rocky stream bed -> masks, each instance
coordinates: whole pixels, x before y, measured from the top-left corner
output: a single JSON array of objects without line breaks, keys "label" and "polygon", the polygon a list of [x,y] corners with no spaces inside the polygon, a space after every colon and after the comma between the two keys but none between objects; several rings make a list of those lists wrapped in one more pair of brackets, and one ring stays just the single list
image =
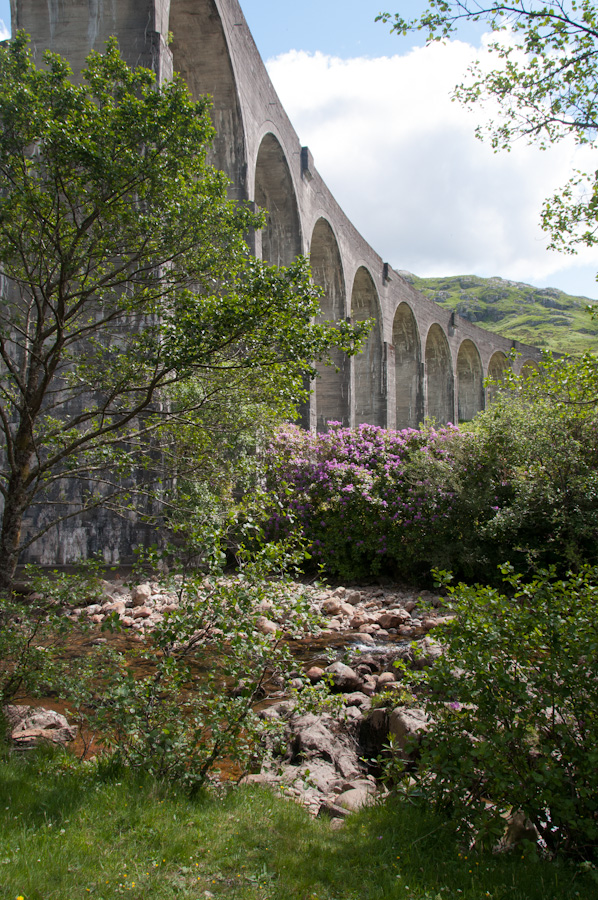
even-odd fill
[{"label": "rocky stream bed", "polygon": [[[322,713],[299,712],[295,701],[283,696],[260,705],[259,716],[279,720],[285,736],[277,741],[278,752],[256,774],[246,775],[244,781],[274,785],[282,793],[302,803],[314,815],[327,815],[339,826],[345,817],[384,792],[384,787],[376,778],[369,761],[376,758],[391,734],[398,753],[403,753],[427,727],[424,710],[400,704],[401,685],[395,664],[398,659],[415,668],[431,665],[443,650],[436,636],[451,619],[438,594],[386,586],[309,587],[311,608],[322,617],[322,631],[314,638],[304,642],[291,686],[299,695],[304,686],[326,680],[335,694],[342,695],[342,704]],[[85,617],[93,626],[101,626],[107,617],[117,615],[129,639],[142,640],[168,612],[176,610],[177,597],[152,580],[129,587],[123,579],[104,583],[102,600],[73,610],[68,614],[75,620]],[[6,711],[14,746],[23,750],[43,739],[65,744],[75,739],[75,730],[57,710],[11,705]],[[265,634],[276,632],[279,626],[268,614],[272,612],[265,603],[255,626]]]}]

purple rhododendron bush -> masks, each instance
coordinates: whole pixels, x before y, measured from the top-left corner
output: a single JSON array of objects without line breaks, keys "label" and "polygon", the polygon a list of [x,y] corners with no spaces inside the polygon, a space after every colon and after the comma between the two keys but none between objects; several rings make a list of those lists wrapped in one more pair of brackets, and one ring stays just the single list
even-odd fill
[{"label": "purple rhododendron bush", "polygon": [[461,461],[466,446],[474,441],[474,436],[452,425],[395,431],[365,424],[352,430],[329,422],[329,432],[322,434],[309,433],[294,426],[287,426],[276,434],[267,452],[267,486],[275,501],[269,510],[266,532],[274,539],[300,530],[309,542],[314,559],[329,572],[342,578],[356,578],[382,573],[405,577],[427,573],[432,566],[452,565],[451,550],[462,517],[460,481],[464,473]]},{"label": "purple rhododendron bush", "polygon": [[466,581],[499,582],[498,566],[508,561],[522,573],[537,571],[537,567],[553,565],[561,574],[598,561],[598,436],[596,416],[568,404],[555,405],[540,398],[518,397],[511,393],[497,400],[464,429],[452,425],[393,431],[365,424],[353,430],[331,422],[327,434],[313,434],[289,425],[277,432],[265,455],[265,532],[269,539],[298,535],[307,541],[314,559],[332,576],[348,579],[382,574],[414,582],[429,579],[431,568],[447,569]]}]

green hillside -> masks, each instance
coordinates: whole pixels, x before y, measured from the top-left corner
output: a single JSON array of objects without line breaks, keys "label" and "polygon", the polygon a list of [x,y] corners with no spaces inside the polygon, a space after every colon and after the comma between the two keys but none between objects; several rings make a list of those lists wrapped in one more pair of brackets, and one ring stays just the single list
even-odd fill
[{"label": "green hillside", "polygon": [[593,320],[585,308],[593,301],[583,297],[574,297],[554,288],[537,288],[524,283],[508,281],[498,277],[484,278],[473,276],[462,276],[431,278],[420,278],[408,272],[400,272],[404,278],[427,297],[483,328],[511,339],[515,339],[527,344],[568,354],[578,354],[584,351],[598,352],[598,320]]}]

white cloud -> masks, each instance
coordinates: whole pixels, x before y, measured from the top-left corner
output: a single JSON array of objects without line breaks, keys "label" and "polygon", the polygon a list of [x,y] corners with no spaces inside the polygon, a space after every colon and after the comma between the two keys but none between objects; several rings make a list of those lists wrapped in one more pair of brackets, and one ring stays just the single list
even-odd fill
[{"label": "white cloud", "polygon": [[595,264],[595,254],[585,249],[572,259],[546,250],[546,237],[538,224],[543,199],[566,182],[574,165],[593,167],[589,148],[576,148],[569,139],[544,152],[521,143],[509,153],[496,154],[474,136],[475,126],[491,113],[478,107],[466,109],[449,99],[452,88],[462,79],[480,51],[459,40],[415,49],[403,56],[345,59],[293,50],[267,62],[277,92],[303,142],[310,146],[317,167],[340,204],[371,245],[397,268],[406,268],[421,275],[477,273],[542,283],[568,266]]},{"label": "white cloud", "polygon": [[10,29],[6,25],[2,19],[0,19],[0,41],[6,40],[6,39],[10,38]]}]

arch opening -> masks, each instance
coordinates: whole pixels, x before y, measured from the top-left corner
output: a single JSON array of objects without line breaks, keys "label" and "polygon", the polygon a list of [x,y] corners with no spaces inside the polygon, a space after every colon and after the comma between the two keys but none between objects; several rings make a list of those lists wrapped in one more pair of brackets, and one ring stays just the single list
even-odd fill
[{"label": "arch opening", "polygon": [[194,99],[209,93],[213,100],[212,119],[216,132],[209,161],[228,175],[232,183],[228,193],[233,199],[247,199],[246,179],[247,165],[244,128],[236,82],[228,45],[219,11],[214,0],[170,0],[170,10],[168,28],[172,35],[171,50],[173,70],[181,75],[187,84]]},{"label": "arch opening", "polygon": [[505,372],[509,367],[509,363],[505,354],[501,351],[496,351],[492,356],[488,365],[488,379],[494,383],[487,386],[486,391],[487,404],[490,404],[497,396],[500,390],[500,383],[502,380]]},{"label": "arch opening", "polygon": [[278,265],[289,265],[301,252],[301,234],[298,207],[289,167],[283,150],[279,142],[273,134],[267,133],[261,143],[257,158],[255,178],[255,203],[267,213],[266,227],[261,231],[261,257],[267,262]]},{"label": "arch opening", "polygon": [[462,343],[459,349],[457,360],[457,379],[458,421],[463,422],[471,421],[476,415],[484,409],[484,402],[483,369],[479,352],[473,341],[466,339]]},{"label": "arch opening", "polygon": [[375,323],[361,350],[354,358],[354,425],[366,423],[381,426],[386,424],[385,398],[383,388],[384,383],[382,334],[380,325],[379,300],[371,275],[365,267],[360,267],[355,276],[351,298],[351,316],[354,321],[362,321],[366,319],[373,319]]},{"label": "arch opening", "polygon": [[[311,240],[310,259],[313,281],[324,289],[318,321],[339,321],[345,318],[346,301],[343,271],[339,247],[333,231],[329,223],[321,217],[315,225]],[[319,376],[316,381],[315,388],[316,426],[318,431],[328,431],[328,421],[339,421],[345,426],[350,425],[350,408],[349,395],[350,373],[349,359],[341,350],[333,349],[331,356],[333,365],[327,366],[321,363],[317,364]]]},{"label": "arch opening", "polygon": [[431,327],[427,335],[425,355],[426,387],[427,415],[434,419],[438,424],[445,424],[454,420],[454,382],[451,355],[446,335],[439,324],[435,323]]},{"label": "arch opening", "polygon": [[393,325],[393,341],[395,358],[396,429],[416,428],[424,418],[423,389],[421,359],[421,342],[419,332],[413,311],[407,303],[402,302],[396,310]]}]

